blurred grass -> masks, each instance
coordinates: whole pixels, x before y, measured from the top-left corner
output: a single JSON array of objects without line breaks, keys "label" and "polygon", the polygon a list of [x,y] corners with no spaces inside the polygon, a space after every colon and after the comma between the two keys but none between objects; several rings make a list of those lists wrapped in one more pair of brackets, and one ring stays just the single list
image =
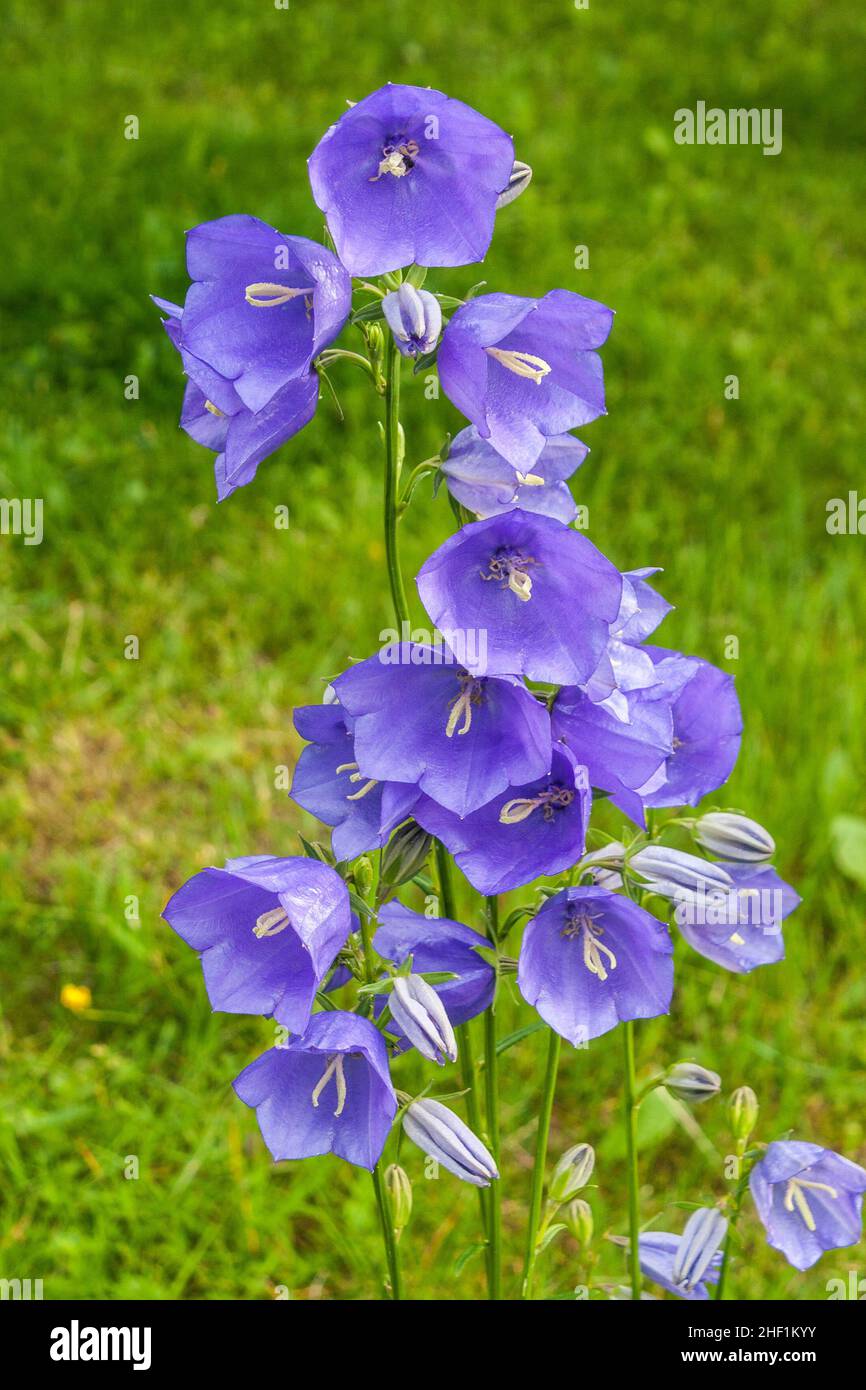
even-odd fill
[{"label": "blurred grass", "polygon": [[[678,945],[673,1016],[637,1031],[641,1071],[689,1054],[760,1094],[765,1140],[791,1129],[864,1161],[864,897],[830,864],[829,818],[864,812],[863,538],[826,535],[826,501],[862,484],[863,318],[860,89],[865,15],[851,0],[698,7],[681,0],[622,0],[576,12],[563,0],[525,6],[296,3],[285,13],[264,0],[152,0],[148,6],[10,1],[2,35],[3,303],[0,495],[45,498],[44,544],[0,537],[3,792],[0,807],[2,915],[0,1275],[44,1278],[46,1297],[266,1298],[283,1285],[297,1298],[370,1296],[381,1272],[368,1177],[333,1160],[273,1167],[230,1079],[271,1037],[268,1023],[209,1014],[195,960],[158,918],[169,891],[198,867],[235,853],[290,852],[313,824],[274,789],[274,767],[298,756],[290,714],[389,623],[379,519],[380,465],[373,399],[351,367],[337,381],[346,423],[325,399],[315,424],[262,469],[256,483],[217,509],[208,455],[175,429],[182,381],[147,294],[184,295],[183,229],[234,210],[255,213],[288,232],[322,236],[303,161],[343,105],[390,79],[440,86],[507,126],[536,172],[530,192],[502,214],[486,265],[435,275],[436,286],[460,293],[483,275],[492,288],[533,295],[559,284],[614,304],[619,316],[605,355],[610,415],[583,432],[594,452],[575,482],[596,542],[621,566],[664,564],[663,592],[677,605],[660,638],[735,671],[747,721],[742,758],[725,798],[772,827],[782,870],[805,898],[787,930],[788,960],[745,979],[722,973]],[[583,1138],[598,1146],[597,1229],[622,1233],[625,1201],[618,1109],[618,1034],[564,1060],[552,1151]],[[483,1284],[477,1259],[454,1278],[454,1262],[475,1237],[475,1197],[452,1179],[424,1183],[421,1155],[403,1150],[416,1185],[416,1214],[402,1241],[411,1296],[477,1297]],[[720,1196],[722,1165],[656,1106],[644,1118],[643,1215],[665,1229],[685,1219],[670,1203]],[[504,1205],[512,1288],[519,1267],[543,1037],[515,1047],[504,1070]],[[784,152],[674,146],[673,110],[696,103],[784,108]],[[863,1264],[862,1245],[799,1275],[770,1250],[751,1214],[732,1291],[737,1297],[824,1297],[827,1279]],[[410,461],[428,456],[459,418],[412,380],[404,390]],[[451,528],[447,502],[423,500],[403,526],[407,574]],[[548,1292],[569,1290],[582,1276],[567,1239],[544,1256]],[[64,982],[91,986],[92,1013],[74,1017],[58,1004]],[[720,1156],[730,1146],[718,1102],[695,1113]],[[602,1278],[622,1278],[622,1254],[601,1241]],[[506,989],[504,1031],[529,1016]],[[273,528],[277,505],[290,506],[291,530]],[[123,659],[126,635],[139,636],[140,660]],[[739,376],[740,400],[724,400],[724,378]],[[139,141],[122,138],[127,115],[140,118]],[[590,269],[574,270],[575,246],[589,246]],[[123,398],[127,375],[140,378],[140,400]],[[739,659],[724,660],[726,636],[739,638]],[[139,1159],[139,1180],[123,1178],[128,1155]]]}]

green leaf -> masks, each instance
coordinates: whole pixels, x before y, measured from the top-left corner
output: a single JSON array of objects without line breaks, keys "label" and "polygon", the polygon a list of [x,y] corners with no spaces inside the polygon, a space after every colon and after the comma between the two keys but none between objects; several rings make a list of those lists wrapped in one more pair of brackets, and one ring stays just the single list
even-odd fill
[{"label": "green leaf", "polygon": [[475,1257],[486,1249],[486,1243],[475,1243],[461,1252],[454,1264],[453,1269],[453,1277],[458,1278],[466,1267]]},{"label": "green leaf", "polygon": [[833,857],[838,868],[848,877],[860,885],[866,888],[866,820],[856,816],[843,814],[834,817],[830,824],[830,834]]},{"label": "green leaf", "polygon": [[556,1223],[548,1229],[538,1247],[538,1253],[543,1252],[559,1234],[567,1230],[567,1226],[563,1223]]},{"label": "green leaf", "polygon": [[497,1055],[501,1054],[528,1037],[543,1029],[547,1026],[544,1022],[540,1020],[523,1027],[508,1035],[499,1041],[496,1048]]}]

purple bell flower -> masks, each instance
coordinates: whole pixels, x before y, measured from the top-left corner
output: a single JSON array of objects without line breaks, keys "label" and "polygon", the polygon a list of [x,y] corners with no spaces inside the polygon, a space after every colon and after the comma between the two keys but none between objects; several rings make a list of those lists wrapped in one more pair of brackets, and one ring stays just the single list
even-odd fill
[{"label": "purple bell flower", "polygon": [[386,1045],[381,1035],[370,1021],[356,1014],[334,1011],[314,1014],[304,1035],[292,1038],[285,1046],[272,1048],[246,1067],[234,1081],[234,1089],[243,1102],[256,1110],[261,1133],[275,1161],[312,1157],[330,1152],[358,1166],[372,1171],[381,1155],[398,1106],[390,1079]]},{"label": "purple bell flower", "polygon": [[590,422],[606,411],[601,359],[594,350],[605,342],[613,321],[612,309],[567,290],[554,290],[538,300],[499,293],[475,297],[456,311],[444,331],[437,362],[442,389],[455,406],[476,426],[481,437],[523,474],[532,473],[548,439]]},{"label": "purple bell flower", "polygon": [[518,983],[521,993],[551,1028],[576,1047],[611,1030],[621,1021],[659,1016],[668,1012],[673,988],[673,945],[666,926],[630,899],[595,886],[566,888],[550,898],[526,927],[519,956]]},{"label": "purple bell flower", "polygon": [[183,940],[199,952],[209,1000],[214,1010],[272,1016],[293,1032],[301,1032],[307,1025],[317,990],[352,928],[350,902],[345,883],[333,869],[319,861],[300,857],[252,856],[228,860],[224,869],[207,868],[194,875],[171,897],[162,915]]},{"label": "purple bell flower", "polygon": [[403,1128],[408,1138],[423,1151],[463,1181],[478,1187],[487,1187],[500,1176],[495,1161],[483,1144],[462,1120],[444,1105],[436,1100],[424,1098],[409,1105],[403,1118]]},{"label": "purple bell flower", "polygon": [[731,774],[739,752],[742,730],[742,717],[733,678],[708,662],[697,658],[684,658],[679,653],[659,648],[647,647],[662,679],[686,662],[697,666],[672,704],[674,749],[666,764],[664,784],[644,795],[645,805],[652,807],[695,805],[705,795],[721,786]]},{"label": "purple bell flower", "polygon": [[317,409],[319,382],[315,371],[294,379],[277,391],[268,404],[255,414],[242,402],[232,381],[188,351],[184,343],[180,307],[154,297],[154,301],[168,316],[163,322],[168,336],[180,354],[184,370],[189,379],[184,395],[180,425],[191,438],[216,453],[215,470],[218,500],[222,501],[254,478],[259,464],[308,424]]},{"label": "purple bell flower", "polygon": [[531,680],[579,685],[595,671],[609,640],[609,626],[619,612],[623,577],[588,539],[553,519],[516,510],[465,526],[443,543],[423,565],[416,581],[426,611],[439,630],[484,633],[486,642],[477,644],[477,660],[464,663],[473,674],[521,674]]},{"label": "purple bell flower", "polygon": [[254,217],[235,215],[200,225],[187,234],[187,268],[193,282],[187,293],[180,322],[183,348],[232,383],[243,406],[259,413],[288,382],[307,376],[314,359],[340,332],[351,310],[351,280],[331,251],[302,237],[288,237]]},{"label": "purple bell flower", "polygon": [[866,1169],[817,1144],[795,1141],[777,1141],[769,1144],[764,1155],[750,1173],[750,1188],[770,1246],[781,1251],[791,1265],[801,1271],[811,1268],[825,1251],[855,1245],[861,1238],[863,1194],[866,1189]]},{"label": "purple bell flower", "polygon": [[722,1256],[720,1247],[727,1231],[728,1222],[717,1208],[704,1208],[692,1212],[681,1236],[665,1232],[644,1232],[639,1237],[639,1257],[641,1270],[645,1276],[679,1298],[694,1301],[706,1301],[709,1297],[707,1286],[718,1282]]},{"label": "purple bell flower", "polygon": [[300,707],[294,711],[294,724],[299,734],[310,742],[301,754],[295,769],[290,794],[295,802],[333,828],[332,849],[338,861],[350,860],[384,845],[394,829],[408,817],[419,794],[416,786],[376,781],[360,773],[355,753],[351,719],[341,705],[332,703]]},{"label": "purple bell flower", "polygon": [[514,162],[513,141],[503,130],[472,108],[432,88],[389,83],[353,105],[329,128],[309,158],[308,167],[314,200],[325,216],[341,261],[352,276],[376,276],[415,263],[425,266],[458,266],[482,260],[491,241],[498,198],[509,186]]},{"label": "purple bell flower", "polygon": [[456,977],[433,986],[444,1006],[454,1028],[482,1013],[492,1002],[495,989],[495,973],[493,967],[477,949],[490,946],[486,938],[464,924],[444,918],[427,918],[409,909],[396,899],[380,908],[374,946],[379,955],[400,967],[411,954],[414,971],[419,973],[446,972]]},{"label": "purple bell flower", "polygon": [[735,973],[749,973],[758,966],[782,961],[785,954],[782,923],[800,903],[801,899],[794,889],[780,878],[772,866],[729,862],[712,864],[712,868],[723,869],[732,882],[732,889],[715,889],[708,885],[705,891],[679,893],[674,916],[683,937],[702,956]]},{"label": "purple bell flower", "polygon": [[[622,722],[628,722],[630,718],[629,693],[661,687],[662,681],[650,654],[640,645],[672,608],[646,581],[647,577],[659,571],[652,567],[624,573],[620,610],[611,626],[607,648],[595,672],[582,689],[593,702],[603,706]],[[660,688],[653,699],[664,693]]]},{"label": "purple bell flower", "polygon": [[332,683],[351,722],[354,740],[354,756],[363,777],[415,785],[441,805],[463,817],[509,787],[532,781],[549,771],[552,755],[549,714],[518,677],[474,677],[458,664],[441,660],[441,648],[401,642],[350,668]]},{"label": "purple bell flower", "polygon": [[529,474],[520,473],[480,435],[474,424],[461,431],[451,444],[447,458],[441,465],[451,497],[482,519],[515,509],[547,515],[567,524],[577,515],[577,508],[566,481],[583,462],[590,450],[570,433],[549,438]]},{"label": "purple bell flower", "polygon": [[577,862],[583,853],[591,805],[591,795],[586,772],[564,748],[554,748],[551,772],[529,784],[509,789],[463,819],[422,795],[413,812],[421,826],[444,843],[471,884],[482,894],[493,895],[523,886],[540,876],[557,874]]},{"label": "purple bell flower", "polygon": [[439,302],[434,295],[422,289],[418,289],[408,283],[403,283],[397,291],[386,295],[382,303],[384,316],[391,330],[400,353],[405,356],[414,358],[432,351],[437,344],[442,326],[442,314]]}]

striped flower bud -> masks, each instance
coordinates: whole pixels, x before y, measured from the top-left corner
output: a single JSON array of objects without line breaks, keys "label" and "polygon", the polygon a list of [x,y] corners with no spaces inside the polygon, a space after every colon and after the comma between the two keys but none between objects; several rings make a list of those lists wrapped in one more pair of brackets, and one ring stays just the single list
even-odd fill
[{"label": "striped flower bud", "polygon": [[558,1219],[565,1224],[569,1232],[585,1250],[591,1244],[594,1230],[594,1222],[592,1210],[588,1203],[583,1199],[575,1198],[558,1214]]},{"label": "striped flower bud", "polygon": [[675,1065],[668,1070],[663,1083],[667,1090],[683,1101],[698,1103],[719,1094],[721,1087],[721,1079],[718,1074],[696,1063],[684,1062]]},{"label": "striped flower bud", "polygon": [[392,1219],[395,1233],[398,1237],[408,1223],[411,1215],[413,1198],[411,1181],[403,1168],[395,1164],[390,1164],[385,1172],[384,1179],[390,1202]]},{"label": "striped flower bud", "polygon": [[693,832],[695,840],[706,850],[722,859],[738,862],[759,862],[769,860],[775,852],[775,842],[768,832],[757,822],[739,814],[713,811],[699,818]]},{"label": "striped flower bud", "polygon": [[729,1103],[729,1114],[733,1136],[739,1142],[745,1144],[748,1140],[756,1125],[759,1113],[759,1105],[755,1092],[749,1086],[742,1086],[732,1093]]},{"label": "striped flower bud", "polygon": [[477,1187],[486,1187],[500,1175],[491,1154],[467,1125],[442,1103],[431,1099],[422,1099],[412,1103],[403,1116],[403,1128],[406,1136],[423,1151],[460,1179]]},{"label": "striped flower bud", "polygon": [[685,1227],[674,1255],[672,1270],[673,1283],[689,1292],[697,1286],[709,1268],[726,1234],[728,1222],[717,1208],[703,1208],[693,1212]]},{"label": "striped flower bud", "polygon": [[674,900],[690,893],[728,892],[733,890],[733,879],[722,866],[682,851],[659,845],[648,845],[630,857],[629,867],[645,879],[651,891]]},{"label": "striped flower bud", "polygon": [[562,1203],[569,1201],[591,1178],[595,1162],[595,1152],[591,1145],[582,1143],[571,1147],[559,1159],[550,1182],[549,1195],[551,1202]]},{"label": "striped flower bud", "polygon": [[407,1039],[424,1056],[440,1065],[444,1065],[445,1060],[455,1061],[457,1057],[457,1045],[453,1029],[444,1006],[438,994],[421,976],[412,974],[406,977],[395,977],[388,1001],[393,1019]]}]

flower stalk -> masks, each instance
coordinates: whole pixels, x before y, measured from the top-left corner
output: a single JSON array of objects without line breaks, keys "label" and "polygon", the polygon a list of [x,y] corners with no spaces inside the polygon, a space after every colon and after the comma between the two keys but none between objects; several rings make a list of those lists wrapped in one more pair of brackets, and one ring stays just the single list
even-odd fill
[{"label": "flower stalk", "polygon": [[399,420],[400,398],[400,355],[393,336],[389,334],[386,351],[384,509],[386,560],[390,589],[398,627],[401,631],[403,623],[409,621],[409,612],[399,560],[397,529],[399,513],[400,453],[400,431]]},{"label": "flower stalk", "polygon": [[400,1301],[402,1297],[401,1279],[396,1238],[388,1193],[384,1184],[379,1163],[372,1170],[372,1179],[376,1200],[386,1257],[389,1293],[392,1301]]},{"label": "flower stalk", "polygon": [[527,1243],[522,1292],[523,1299],[530,1300],[532,1295],[535,1267],[539,1246],[542,1203],[547,1150],[561,1046],[561,1037],[551,1028],[548,1032],[548,1049],[536,1138],[536,1146],[531,1189]]},{"label": "flower stalk", "polygon": [[637,1145],[637,1125],[638,1103],[636,1096],[634,1041],[634,1025],[632,1021],[623,1022],[624,1064],[624,1115],[628,1185],[629,1240],[632,1299],[639,1300],[641,1296],[642,1280],[639,1241],[639,1183]]}]

